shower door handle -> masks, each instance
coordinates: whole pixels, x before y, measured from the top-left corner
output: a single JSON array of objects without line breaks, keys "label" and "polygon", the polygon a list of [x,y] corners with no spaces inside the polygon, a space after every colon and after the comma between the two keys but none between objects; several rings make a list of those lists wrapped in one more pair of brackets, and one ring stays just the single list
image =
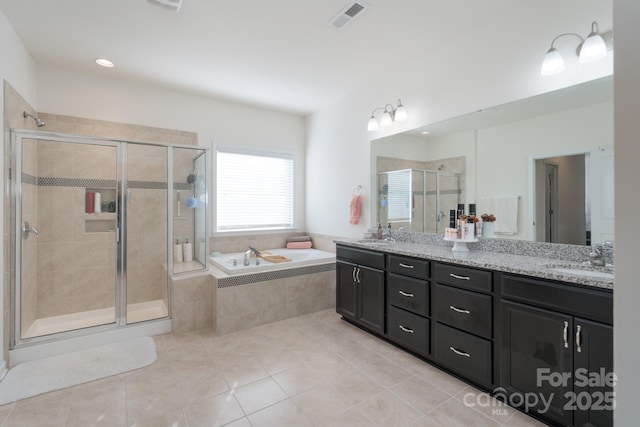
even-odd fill
[{"label": "shower door handle", "polygon": [[441,211],[438,213],[437,220],[439,223],[442,219],[442,218],[446,216],[446,214],[442,211]]},{"label": "shower door handle", "polygon": [[22,226],[23,239],[27,239],[29,237],[29,233],[31,233],[35,234],[36,238],[37,239],[39,235],[38,231],[35,227],[31,227],[29,223],[25,221]]}]

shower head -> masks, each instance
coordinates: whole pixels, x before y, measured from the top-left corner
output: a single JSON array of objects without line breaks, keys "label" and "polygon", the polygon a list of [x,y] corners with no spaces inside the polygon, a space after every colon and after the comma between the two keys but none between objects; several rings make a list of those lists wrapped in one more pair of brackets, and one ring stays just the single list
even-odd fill
[{"label": "shower head", "polygon": [[46,123],[40,119],[36,116],[27,112],[28,111],[24,111],[23,113],[23,117],[25,118],[30,117],[33,119],[34,119],[36,126],[39,127],[45,126]]}]

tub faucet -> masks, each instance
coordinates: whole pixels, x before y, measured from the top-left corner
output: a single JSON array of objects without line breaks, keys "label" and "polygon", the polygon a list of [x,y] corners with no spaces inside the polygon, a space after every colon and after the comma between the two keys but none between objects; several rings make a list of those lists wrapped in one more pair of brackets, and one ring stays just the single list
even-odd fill
[{"label": "tub faucet", "polygon": [[249,266],[250,264],[250,259],[252,252],[253,251],[249,250],[244,253],[244,260],[243,265],[245,266]]}]

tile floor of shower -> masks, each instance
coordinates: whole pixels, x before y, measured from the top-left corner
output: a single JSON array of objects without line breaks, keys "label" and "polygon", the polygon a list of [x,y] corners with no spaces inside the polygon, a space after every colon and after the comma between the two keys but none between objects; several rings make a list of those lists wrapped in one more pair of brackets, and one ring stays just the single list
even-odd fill
[{"label": "tile floor of shower", "polygon": [[[56,333],[109,324],[115,322],[115,307],[111,307],[101,309],[91,310],[75,313],[47,317],[35,319],[23,335],[23,338],[27,338],[48,335]],[[127,323],[137,323],[147,320],[163,318],[168,316],[168,311],[167,306],[164,300],[155,300],[127,305]]]},{"label": "tile floor of shower", "polygon": [[183,334],[168,334],[155,337],[158,359],[154,364],[142,369],[6,405],[0,407],[0,426],[173,426],[295,426],[485,426],[533,427],[544,425],[512,409],[502,406],[467,406],[464,402],[483,402],[496,403],[480,391],[397,348],[341,320],[334,308],[222,336],[216,336],[212,329]]}]

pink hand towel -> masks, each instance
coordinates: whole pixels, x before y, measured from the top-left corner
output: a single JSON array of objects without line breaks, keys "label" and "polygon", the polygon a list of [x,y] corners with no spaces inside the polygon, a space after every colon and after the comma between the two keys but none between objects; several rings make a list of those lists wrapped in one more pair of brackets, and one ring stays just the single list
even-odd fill
[{"label": "pink hand towel", "polygon": [[351,199],[350,206],[350,224],[359,224],[359,219],[361,215],[362,203],[361,196],[358,194],[353,194]]},{"label": "pink hand towel", "polygon": [[311,240],[306,242],[291,242],[287,243],[286,248],[289,249],[308,249],[312,248],[312,244]]}]

